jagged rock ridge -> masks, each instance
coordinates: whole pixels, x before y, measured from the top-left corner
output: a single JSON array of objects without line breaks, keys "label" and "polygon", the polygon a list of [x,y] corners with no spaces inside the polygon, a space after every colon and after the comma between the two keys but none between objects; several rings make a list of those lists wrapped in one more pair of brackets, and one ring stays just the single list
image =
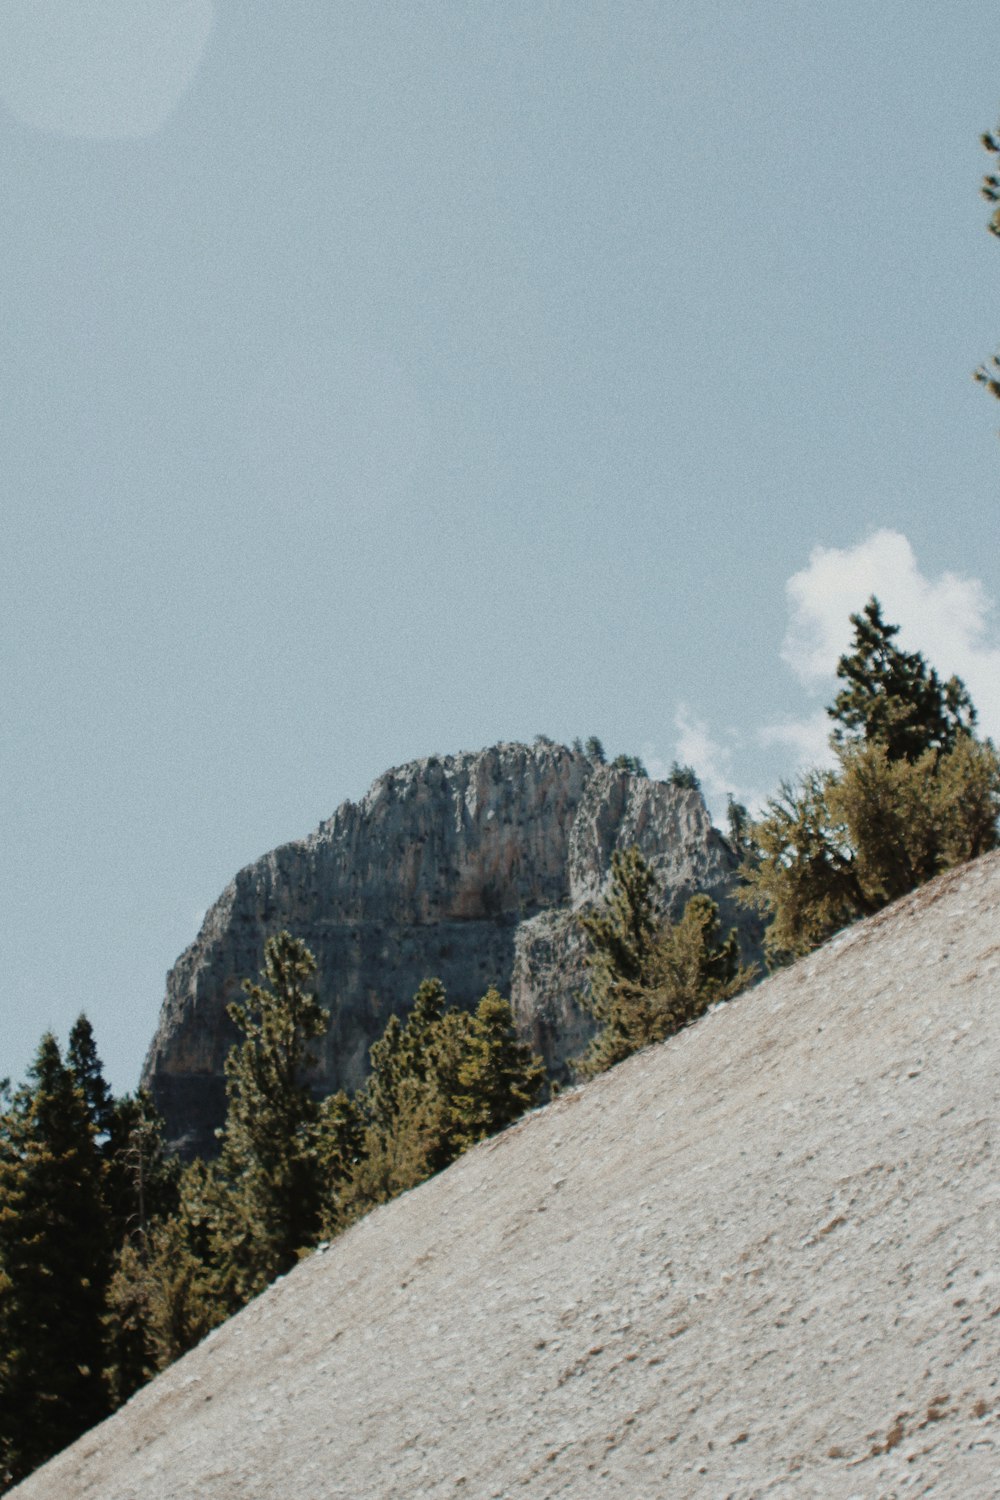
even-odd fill
[{"label": "jagged rock ridge", "polygon": [[582,948],[574,912],[599,896],[607,881],[612,852],[635,842],[656,867],[675,912],[695,889],[710,890],[753,941],[753,926],[731,904],[735,857],[712,824],[701,794],[594,764],[584,755],[542,739],[531,746],[504,743],[480,752],[420,760],[384,773],[360,803],[346,802],[308,838],[279,847],[240,872],[205,917],[199,936],[174,965],[143,1076],[168,1124],[168,1134],[188,1152],[210,1153],[224,1114],[224,1059],[236,1036],[225,1006],[260,969],[266,937],[283,927],[305,940],[317,956],[319,993],[332,1018],[314,1079],[318,1089],[356,1088],[366,1076],[369,1049],[392,1013],[405,1012],[422,978],[440,976],[453,1002],[472,1006],[492,983],[511,996],[519,1026],[556,1073],[590,1036],[589,1020],[574,999],[583,985]]},{"label": "jagged rock ridge", "polygon": [[681,1032],[535,1113],[323,1247],[15,1492],[22,1500],[269,1500],[288,1494],[316,1500],[509,1500],[791,1499],[926,1496],[950,1500],[995,1496],[1000,1465],[1000,1161],[997,1154],[996,1079],[1000,1064],[1000,854],[949,873]]}]

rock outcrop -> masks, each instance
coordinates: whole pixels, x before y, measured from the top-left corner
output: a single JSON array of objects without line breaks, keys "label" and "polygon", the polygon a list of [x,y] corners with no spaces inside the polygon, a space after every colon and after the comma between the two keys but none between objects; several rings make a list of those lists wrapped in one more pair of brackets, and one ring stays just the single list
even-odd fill
[{"label": "rock outcrop", "polygon": [[1000,854],[953,871],[685,1029],[483,1143],[434,1179],[373,1213],[299,1266],[15,1492],[18,1500],[270,1500],[287,1494],[317,1500],[558,1500],[842,1499],[933,1495],[936,1500],[981,1500],[997,1494],[1000,1469],[1000,1192],[995,1083],[1000,1065]]},{"label": "rock outcrop", "polygon": [[166,997],[143,1075],[176,1143],[187,1153],[211,1154],[224,1113],[224,1059],[237,1034],[225,1011],[246,977],[258,975],[266,937],[284,927],[306,942],[318,958],[318,991],[332,1018],[313,1079],[318,1092],[357,1087],[366,1077],[369,1049],[392,1013],[405,1013],[422,978],[441,977],[454,1004],[473,1005],[492,983],[511,996],[519,1026],[557,1076],[590,1035],[589,1020],[576,1001],[585,979],[576,912],[602,894],[614,851],[636,843],[655,867],[675,913],[695,889],[706,889],[719,899],[727,919],[741,922],[752,947],[753,927],[731,901],[735,857],[712,823],[699,793],[594,764],[584,755],[541,739],[533,747],[505,743],[481,752],[420,760],[383,774],[360,803],[346,802],[308,838],[280,847],[240,872],[206,915],[201,932],[168,974]]}]

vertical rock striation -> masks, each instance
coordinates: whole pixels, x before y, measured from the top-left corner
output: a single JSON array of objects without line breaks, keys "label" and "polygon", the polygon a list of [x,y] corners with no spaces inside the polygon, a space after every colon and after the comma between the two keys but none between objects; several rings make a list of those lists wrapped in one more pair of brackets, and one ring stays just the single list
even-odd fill
[{"label": "vertical rock striation", "polygon": [[224,1060],[237,1035],[225,1008],[261,966],[265,939],[283,927],[304,940],[317,956],[320,997],[332,1016],[313,1080],[321,1092],[360,1086],[367,1072],[368,1052],[392,1013],[405,1013],[422,978],[440,976],[454,1003],[472,1006],[491,983],[511,996],[519,1026],[557,1074],[591,1034],[577,1000],[584,978],[576,911],[599,897],[607,881],[612,853],[635,842],[656,867],[675,911],[695,888],[711,890],[730,916],[735,858],[712,824],[700,794],[595,765],[579,753],[540,739],[535,745],[501,744],[484,751],[416,761],[381,775],[361,803],[346,802],[308,838],[282,846],[241,871],[206,915],[201,932],[170,971],[160,1019],[142,1074],[167,1122],[169,1135],[186,1154],[210,1154],[225,1111]]}]

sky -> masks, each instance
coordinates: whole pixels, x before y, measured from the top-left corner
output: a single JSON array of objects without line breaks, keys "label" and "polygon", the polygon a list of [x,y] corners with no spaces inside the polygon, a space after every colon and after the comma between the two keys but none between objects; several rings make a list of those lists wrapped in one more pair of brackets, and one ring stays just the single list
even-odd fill
[{"label": "sky", "polygon": [[0,12],[0,692],[0,1074],[22,1079],[42,1033],[88,1013],[113,1087],[134,1088],[172,966],[235,871],[278,844],[304,835],[393,764],[503,741],[596,736],[662,774],[674,758],[694,764],[719,817],[730,791],[755,805],[825,750],[825,718],[851,614],[875,591],[906,646],[967,681],[986,732],[1000,737],[1000,409],[969,377],[1000,341],[1000,252],[977,189],[989,161],[977,141],[1000,110],[1000,12],[984,0],[917,6],[897,0],[614,0],[390,0],[347,6],[284,0],[6,0]]}]

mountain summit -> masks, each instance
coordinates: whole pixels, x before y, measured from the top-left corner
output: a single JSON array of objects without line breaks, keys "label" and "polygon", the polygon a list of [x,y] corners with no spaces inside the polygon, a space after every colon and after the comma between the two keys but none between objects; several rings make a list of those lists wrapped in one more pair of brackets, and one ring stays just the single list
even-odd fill
[{"label": "mountain summit", "polygon": [[479,752],[418,760],[383,774],[360,803],[346,802],[308,838],[281,846],[239,873],[208,912],[198,937],[171,969],[158,1028],[142,1073],[173,1139],[186,1154],[212,1155],[225,1111],[224,1059],[237,1034],[225,1010],[246,978],[258,975],[266,938],[284,927],[305,941],[317,958],[319,997],[332,1016],[313,1080],[319,1092],[358,1088],[367,1074],[369,1050],[392,1013],[405,1014],[422,979],[439,977],[454,1004],[472,1007],[492,984],[510,998],[519,1027],[557,1077],[590,1037],[593,1025],[576,1000],[585,982],[578,910],[600,897],[608,881],[613,853],[635,843],[653,867],[674,916],[694,890],[706,890],[721,903],[724,921],[739,923],[753,953],[756,923],[732,903],[736,858],[712,823],[700,792],[595,763],[584,754],[539,738],[532,746],[507,742]]}]

